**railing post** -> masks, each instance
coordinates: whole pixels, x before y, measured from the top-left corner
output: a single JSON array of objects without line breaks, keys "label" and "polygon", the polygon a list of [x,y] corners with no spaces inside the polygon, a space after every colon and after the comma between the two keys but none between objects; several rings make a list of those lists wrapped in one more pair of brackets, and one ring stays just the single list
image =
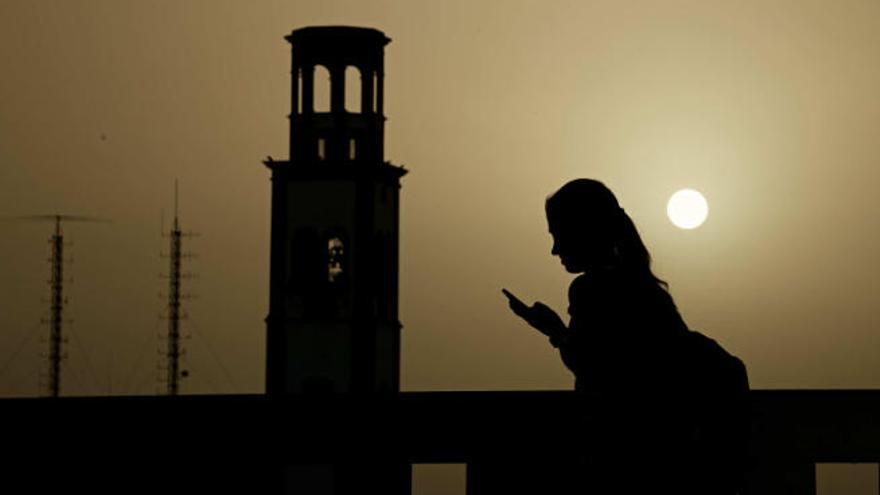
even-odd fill
[{"label": "railing post", "polygon": [[766,462],[762,463],[748,475],[746,495],[816,495],[816,466],[814,462],[808,461],[798,461],[781,463]]}]

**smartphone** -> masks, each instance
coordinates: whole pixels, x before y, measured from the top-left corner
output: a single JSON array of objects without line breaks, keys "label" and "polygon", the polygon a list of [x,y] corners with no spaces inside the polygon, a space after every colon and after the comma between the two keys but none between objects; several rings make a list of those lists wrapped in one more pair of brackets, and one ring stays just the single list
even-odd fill
[{"label": "smartphone", "polygon": [[529,307],[522,301],[506,289],[502,288],[502,291],[509,300],[512,306],[516,306],[516,307],[525,309]]}]

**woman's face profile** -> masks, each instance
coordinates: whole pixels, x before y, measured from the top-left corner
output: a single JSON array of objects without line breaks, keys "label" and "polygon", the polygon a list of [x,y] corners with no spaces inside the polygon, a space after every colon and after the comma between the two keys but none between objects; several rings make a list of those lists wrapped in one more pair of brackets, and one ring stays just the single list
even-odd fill
[{"label": "woman's face profile", "polygon": [[551,254],[559,257],[562,264],[568,273],[581,273],[587,270],[589,263],[589,253],[592,251],[591,244],[583,233],[569,226],[548,219],[549,229],[553,242],[551,250]]},{"label": "woman's face profile", "polygon": [[545,210],[549,231],[553,240],[552,255],[559,256],[561,263],[569,273],[582,273],[598,266],[610,266],[620,262],[616,239],[620,224],[621,209],[612,193],[601,183],[587,179],[578,179],[568,183],[546,200]]}]

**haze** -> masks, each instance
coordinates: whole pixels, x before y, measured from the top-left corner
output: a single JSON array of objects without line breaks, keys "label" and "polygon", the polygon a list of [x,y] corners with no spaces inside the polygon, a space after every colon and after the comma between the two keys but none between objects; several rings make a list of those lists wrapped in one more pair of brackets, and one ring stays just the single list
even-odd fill
[{"label": "haze", "polygon": [[[569,276],[552,256],[543,213],[543,199],[570,178],[594,177],[609,185],[635,220],[686,321],[746,361],[753,388],[875,388],[880,386],[878,221],[880,98],[880,5],[875,1],[671,2],[274,1],[3,1],[0,17],[0,217],[61,212],[111,218],[112,225],[69,224],[68,315],[72,319],[62,395],[154,393],[164,322],[157,318],[163,307],[162,211],[169,227],[175,178],[181,186],[180,212],[183,229],[199,232],[184,245],[199,256],[186,266],[199,277],[187,282],[190,335],[185,393],[261,393],[264,389],[265,318],[268,304],[269,172],[259,163],[266,155],[286,159],[290,86],[289,31],[309,25],[355,25],[379,28],[394,40],[386,47],[386,158],[411,170],[403,180],[401,215],[402,384],[404,390],[570,389],[574,381],[546,340],[510,314],[499,288],[506,287],[527,301],[542,300],[564,315]],[[48,266],[50,223],[0,221],[0,395],[38,396]],[[666,219],[665,201],[679,188],[696,188],[706,196],[711,212],[706,224],[690,232],[676,228]]]}]

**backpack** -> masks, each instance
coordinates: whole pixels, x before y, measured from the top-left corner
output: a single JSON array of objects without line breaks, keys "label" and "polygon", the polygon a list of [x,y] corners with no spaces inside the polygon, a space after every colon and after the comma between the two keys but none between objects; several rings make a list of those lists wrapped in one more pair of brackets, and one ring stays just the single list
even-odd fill
[{"label": "backpack", "polygon": [[695,471],[700,473],[707,489],[713,489],[712,493],[734,493],[742,488],[744,481],[751,417],[748,377],[745,366],[741,360],[727,352],[714,340],[696,331],[688,331],[684,337],[684,361],[681,368],[688,398],[685,402],[692,412],[695,426],[694,451],[699,467]]}]

